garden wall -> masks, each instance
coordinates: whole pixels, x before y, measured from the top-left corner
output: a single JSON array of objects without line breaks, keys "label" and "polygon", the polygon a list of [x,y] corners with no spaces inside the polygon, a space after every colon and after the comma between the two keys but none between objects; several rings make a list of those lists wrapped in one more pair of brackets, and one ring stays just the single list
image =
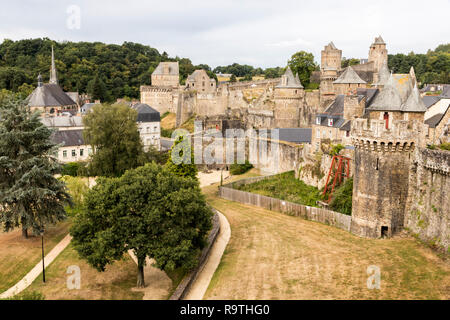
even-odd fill
[{"label": "garden wall", "polygon": [[225,199],[251,205],[257,206],[269,210],[281,212],[289,215],[301,217],[308,220],[319,222],[333,226],[350,232],[351,216],[325,209],[307,206],[282,200],[240,190],[234,189],[235,186],[253,183],[267,178],[271,176],[265,176],[245,179],[224,185],[219,188],[219,196]]}]

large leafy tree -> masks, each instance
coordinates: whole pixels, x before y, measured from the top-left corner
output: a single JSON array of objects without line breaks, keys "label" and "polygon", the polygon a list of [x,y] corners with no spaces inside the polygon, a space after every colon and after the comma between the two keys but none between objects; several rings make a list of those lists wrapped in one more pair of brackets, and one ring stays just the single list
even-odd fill
[{"label": "large leafy tree", "polygon": [[196,180],[198,171],[196,164],[194,162],[194,153],[188,138],[185,132],[185,135],[180,135],[176,138],[174,143],[170,150],[166,165],[169,171],[179,176],[184,177],[189,177]]},{"label": "large leafy tree", "polygon": [[306,87],[310,83],[310,79],[311,73],[315,70],[317,66],[314,61],[314,57],[312,53],[310,53],[303,51],[299,51],[291,56],[291,58],[288,62],[288,64],[294,74],[294,75],[298,73],[302,85]]},{"label": "large leafy tree", "polygon": [[137,287],[144,287],[144,269],[146,257],[153,258],[156,262],[156,267],[168,271],[181,267],[189,269],[195,266],[199,252],[205,244],[205,239],[211,227],[212,212],[207,206],[197,181],[180,177],[155,163],[149,163],[134,170],[128,170],[121,178],[99,178],[97,185],[85,196],[85,210],[76,216],[71,231],[74,246],[82,258],[99,271],[105,271],[105,266],[121,258],[128,250],[132,250],[138,259],[138,270]]},{"label": "large leafy tree", "polygon": [[65,184],[54,177],[62,169],[53,156],[57,148],[50,138],[52,131],[42,124],[37,113],[30,113],[22,101],[6,100],[0,107],[0,224],[6,232],[22,225],[22,235],[27,238],[29,228],[37,232],[45,225],[66,219],[64,205],[71,202],[70,197],[65,188]]},{"label": "large leafy tree", "polygon": [[92,174],[96,175],[112,177],[121,175],[128,169],[135,168],[145,163],[145,158],[139,133],[136,122],[137,112],[125,105],[118,104],[108,105],[95,105],[88,114],[82,119],[85,126],[83,134],[87,143],[91,145],[94,151],[90,164],[89,170]]}]

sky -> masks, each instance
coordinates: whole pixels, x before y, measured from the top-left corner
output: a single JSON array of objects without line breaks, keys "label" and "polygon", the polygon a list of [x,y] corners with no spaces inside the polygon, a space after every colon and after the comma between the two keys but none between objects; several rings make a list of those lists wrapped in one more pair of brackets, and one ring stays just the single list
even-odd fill
[{"label": "sky", "polygon": [[52,0],[1,0],[0,21],[0,41],[7,39],[15,40],[46,37],[59,41],[96,41],[119,44],[125,41],[141,43],[156,48],[160,52],[166,51],[169,55],[190,58],[194,64],[206,63],[212,67],[234,63],[247,64],[262,68],[278,66],[285,66],[291,55],[298,51],[303,50],[313,53],[316,61],[320,63],[320,52],[331,40],[343,53],[344,58],[367,58],[370,45],[376,36],[381,35],[387,44],[388,53],[424,53],[440,44],[450,42],[450,25],[449,20],[450,0],[435,0],[426,2],[415,0],[379,0],[375,1],[353,0],[307,0],[290,1],[286,0],[202,0],[157,0]]}]

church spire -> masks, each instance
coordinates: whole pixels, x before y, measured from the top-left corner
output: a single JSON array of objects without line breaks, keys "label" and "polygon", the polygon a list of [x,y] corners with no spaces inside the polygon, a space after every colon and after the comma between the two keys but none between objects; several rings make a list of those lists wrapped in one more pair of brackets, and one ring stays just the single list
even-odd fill
[{"label": "church spire", "polygon": [[54,55],[53,45],[52,47],[51,65],[50,76],[49,84],[56,84],[58,83],[56,69]]}]

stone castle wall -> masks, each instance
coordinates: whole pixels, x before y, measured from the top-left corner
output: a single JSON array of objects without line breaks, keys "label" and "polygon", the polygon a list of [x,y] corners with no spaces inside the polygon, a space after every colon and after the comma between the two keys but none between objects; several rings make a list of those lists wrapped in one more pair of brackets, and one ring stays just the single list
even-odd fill
[{"label": "stone castle wall", "polygon": [[423,240],[432,242],[448,250],[450,243],[450,196],[449,192],[450,188],[450,151],[431,150],[424,148],[417,148],[414,152],[414,156],[411,162],[409,170],[409,189],[408,200],[405,212],[405,221],[404,225],[412,232],[416,234]]}]

